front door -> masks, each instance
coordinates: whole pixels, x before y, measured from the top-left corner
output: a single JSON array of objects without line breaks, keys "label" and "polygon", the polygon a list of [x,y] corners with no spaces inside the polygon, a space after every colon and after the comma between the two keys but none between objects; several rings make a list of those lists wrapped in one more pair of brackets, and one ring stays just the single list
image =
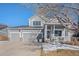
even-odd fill
[{"label": "front door", "polygon": [[57,42],[61,42],[62,38],[62,30],[55,30],[54,34],[55,38],[54,43],[57,44],[59,43]]},{"label": "front door", "polygon": [[50,39],[51,33],[50,31],[47,31],[47,38]]}]

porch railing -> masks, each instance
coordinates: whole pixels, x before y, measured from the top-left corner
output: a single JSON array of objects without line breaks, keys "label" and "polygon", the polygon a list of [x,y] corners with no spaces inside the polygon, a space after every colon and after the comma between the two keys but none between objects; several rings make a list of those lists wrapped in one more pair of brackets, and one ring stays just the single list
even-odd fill
[{"label": "porch railing", "polygon": [[52,41],[55,45],[56,44],[60,43],[64,41],[64,37],[58,36],[54,37],[51,38],[51,43]]}]

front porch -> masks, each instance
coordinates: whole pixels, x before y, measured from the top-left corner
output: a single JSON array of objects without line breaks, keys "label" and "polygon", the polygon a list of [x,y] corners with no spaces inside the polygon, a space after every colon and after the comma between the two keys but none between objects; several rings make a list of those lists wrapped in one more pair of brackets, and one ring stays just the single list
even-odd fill
[{"label": "front porch", "polygon": [[44,40],[46,41],[55,42],[59,42],[67,40],[65,39],[70,39],[69,33],[66,28],[65,28],[60,24],[45,24],[44,27]]}]

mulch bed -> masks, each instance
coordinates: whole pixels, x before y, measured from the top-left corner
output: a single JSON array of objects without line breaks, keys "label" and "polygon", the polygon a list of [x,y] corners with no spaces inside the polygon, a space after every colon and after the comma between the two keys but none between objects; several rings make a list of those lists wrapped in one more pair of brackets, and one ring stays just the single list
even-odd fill
[{"label": "mulch bed", "polygon": [[74,45],[79,46],[79,41],[68,41],[64,42],[64,44]]},{"label": "mulch bed", "polygon": [[0,35],[0,41],[7,41],[8,39],[8,37],[3,35]]},{"label": "mulch bed", "polygon": [[60,49],[56,51],[49,51],[45,53],[44,51],[42,55],[45,56],[79,56],[79,51],[75,50],[68,50]]}]

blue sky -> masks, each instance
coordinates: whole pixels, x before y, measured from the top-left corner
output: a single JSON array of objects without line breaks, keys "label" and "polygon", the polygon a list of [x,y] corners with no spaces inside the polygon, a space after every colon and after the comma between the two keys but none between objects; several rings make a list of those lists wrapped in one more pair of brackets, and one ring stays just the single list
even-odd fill
[{"label": "blue sky", "polygon": [[31,8],[27,8],[25,7],[21,4],[0,4],[0,24],[5,24],[9,26],[17,26],[24,25],[28,25],[28,18],[32,16],[34,13],[33,14],[33,9]]},{"label": "blue sky", "polygon": [[[10,26],[15,26],[28,25],[28,20],[31,16],[35,14],[35,10],[34,6],[36,5],[26,4],[22,4],[18,3],[20,4],[16,4],[12,3],[14,4],[11,3],[7,4],[9,3],[5,4],[6,3],[2,4],[0,2],[0,24],[4,24]],[[73,13],[73,11],[69,14],[71,14],[73,19],[76,19],[78,17],[75,18],[74,16],[76,15],[71,13]],[[67,5],[68,5],[68,4],[67,3]],[[74,20],[74,21],[75,21],[76,20]]]}]

